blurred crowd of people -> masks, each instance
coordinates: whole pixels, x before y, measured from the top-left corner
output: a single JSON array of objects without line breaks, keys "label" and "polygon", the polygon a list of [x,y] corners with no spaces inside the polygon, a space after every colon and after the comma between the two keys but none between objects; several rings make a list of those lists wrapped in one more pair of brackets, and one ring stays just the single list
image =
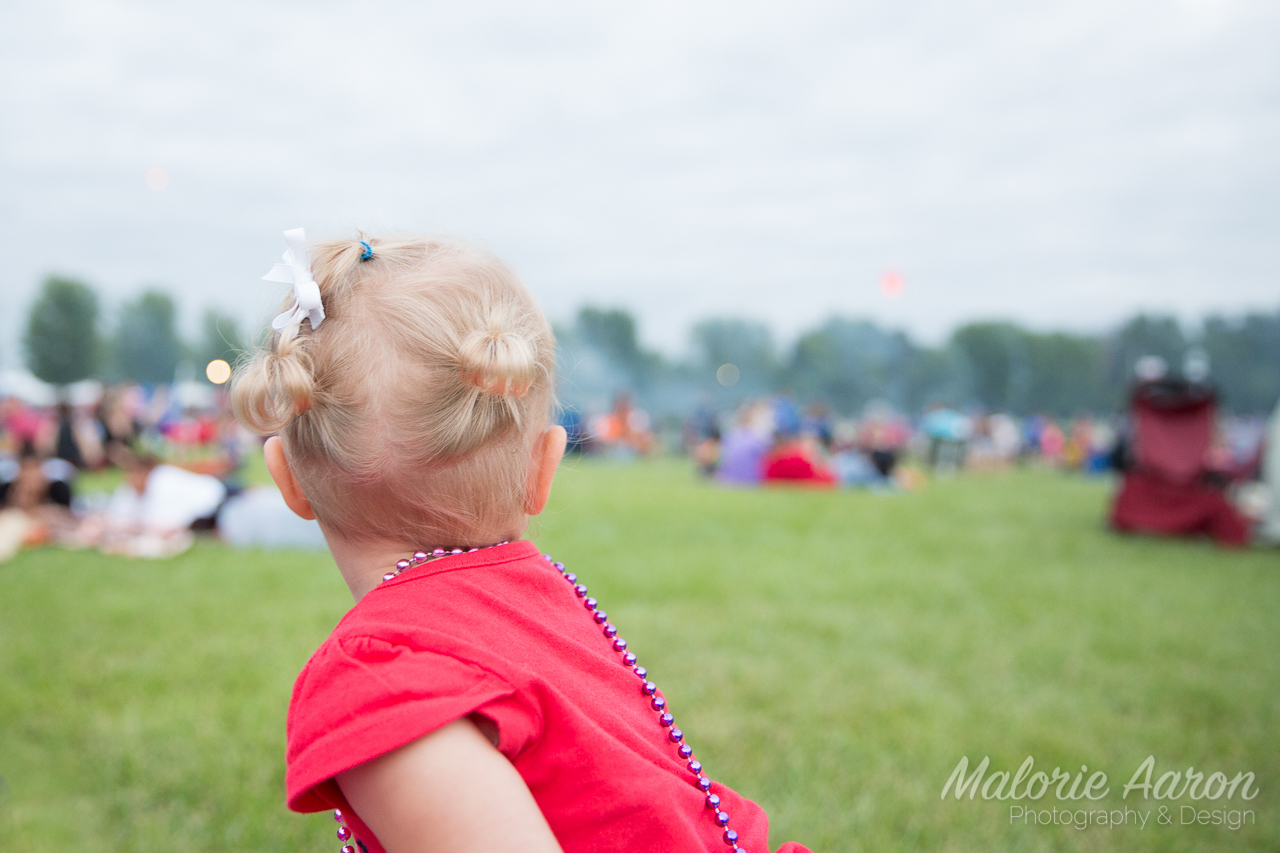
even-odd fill
[{"label": "blurred crowd of people", "polygon": [[[244,489],[242,465],[260,442],[237,425],[220,390],[205,405],[189,405],[169,386],[122,385],[105,387],[91,399],[38,406],[14,396],[0,398],[0,561],[24,545],[50,543],[141,556],[166,556],[187,549],[198,531],[215,529],[235,544],[322,546],[319,529],[292,516],[273,489]],[[702,476],[727,485],[786,484],[821,488],[860,487],[881,490],[910,490],[922,486],[928,473],[939,477],[1020,465],[1039,465],[1088,474],[1127,470],[1132,464],[1133,428],[1127,415],[1062,419],[932,408],[913,419],[878,401],[867,405],[859,417],[837,417],[822,404],[798,405],[787,393],[744,400],[733,412],[720,412],[706,396],[683,421],[669,418],[659,425],[626,394],[619,394],[608,411],[584,414],[569,408],[559,414],[572,452],[625,460],[659,454],[688,454]],[[1246,484],[1263,476],[1267,426],[1265,419],[1218,416],[1204,467],[1224,484]],[[1242,510],[1260,521],[1258,528],[1280,541],[1280,499],[1264,488],[1239,487]],[[88,473],[100,491],[82,487]],[[1269,429],[1280,430],[1280,415]]]},{"label": "blurred crowd of people", "polygon": [[[870,403],[858,417],[838,417],[820,402],[801,407],[787,394],[747,399],[731,412],[720,412],[707,397],[679,425],[677,433],[660,434],[650,416],[623,393],[608,412],[584,414],[571,408],[561,412],[560,423],[568,430],[570,451],[623,459],[662,453],[691,455],[701,473],[727,483],[747,484],[777,480],[804,480],[819,484],[875,486],[915,484],[926,470],[944,476],[962,469],[987,470],[1016,464],[1041,463],[1068,470],[1098,473],[1114,467],[1125,419],[1083,416],[1061,421],[1042,415],[1019,417],[1005,413],[968,413],[937,406],[913,419],[880,402]],[[1255,450],[1261,431],[1261,420],[1229,419],[1224,425],[1236,455]]]},{"label": "blurred crowd of people", "polygon": [[1204,394],[1207,407],[1197,411],[1203,427],[1188,431],[1188,410],[1180,409],[1161,416],[1167,422],[1154,433],[1151,423],[1138,423],[1136,410],[1113,416],[1080,416],[1060,420],[1040,414],[1019,417],[1008,413],[965,412],[937,406],[912,419],[879,402],[867,405],[859,418],[836,418],[820,404],[801,408],[786,394],[746,400],[729,416],[705,405],[686,420],[682,444],[704,476],[729,485],[786,484],[828,488],[849,487],[895,490],[918,488],[927,476],[949,477],[962,470],[978,471],[1032,465],[1089,475],[1116,474],[1124,485],[1135,477],[1161,477],[1152,471],[1166,460],[1175,471],[1185,470],[1187,483],[1163,483],[1145,499],[1161,525],[1112,522],[1117,529],[1164,534],[1207,533],[1222,543],[1280,542],[1280,407],[1270,419],[1223,414],[1212,407],[1213,389],[1189,383]]},{"label": "blurred crowd of people", "polygon": [[887,487],[894,485],[912,487],[918,475],[917,469],[900,464],[911,435],[909,424],[886,407],[870,407],[860,420],[836,419],[821,403],[800,408],[788,395],[747,400],[727,419],[708,409],[701,410],[686,424],[686,440],[702,474],[729,485],[784,482],[820,487],[849,486]]},{"label": "blurred crowd of people", "polygon": [[966,413],[943,407],[935,407],[913,419],[880,402],[869,404],[859,417],[839,419],[818,403],[801,409],[786,394],[746,401],[727,417],[708,409],[697,413],[686,422],[684,443],[703,474],[726,483],[745,484],[778,481],[804,482],[816,485],[914,488],[927,471],[942,477],[964,469],[985,470],[1020,464],[1043,464],[1069,470],[1099,473],[1112,467],[1121,424],[1115,419],[1079,417],[1063,424],[1044,416],[1017,417],[1004,413]]},{"label": "blurred crowd of people", "polygon": [[[87,402],[38,405],[11,395],[0,401],[0,560],[8,557],[21,546],[49,543],[141,556],[163,556],[183,551],[193,542],[193,530],[213,528],[220,507],[241,490],[240,471],[245,455],[257,440],[242,431],[231,416],[223,395],[214,394],[213,406],[185,406],[171,386],[120,385],[104,387]],[[98,478],[102,484],[118,483],[110,493],[93,493],[82,488],[87,475],[111,471],[119,473]]]}]

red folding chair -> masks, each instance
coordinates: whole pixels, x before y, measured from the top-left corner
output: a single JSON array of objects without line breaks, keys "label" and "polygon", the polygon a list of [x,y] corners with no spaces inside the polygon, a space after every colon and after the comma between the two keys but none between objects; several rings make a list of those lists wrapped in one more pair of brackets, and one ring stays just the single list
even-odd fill
[{"label": "red folding chair", "polygon": [[1216,477],[1208,464],[1216,414],[1216,396],[1210,387],[1176,380],[1143,383],[1136,388],[1131,398],[1131,442],[1130,461],[1112,508],[1111,523],[1116,530],[1167,535],[1207,534],[1224,545],[1244,545],[1249,539],[1249,521],[1228,502],[1221,479]]}]

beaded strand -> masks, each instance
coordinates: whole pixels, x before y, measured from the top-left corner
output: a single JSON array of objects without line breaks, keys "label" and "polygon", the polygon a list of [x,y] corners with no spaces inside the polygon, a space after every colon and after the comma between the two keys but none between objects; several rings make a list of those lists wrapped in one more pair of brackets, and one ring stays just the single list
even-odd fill
[{"label": "beaded strand", "polygon": [[457,555],[485,550],[509,544],[508,540],[491,545],[478,547],[473,547],[468,549],[456,547],[451,549],[439,547],[429,551],[420,550],[413,553],[411,558],[398,560],[394,570],[383,575],[381,579],[382,582],[390,581],[409,568],[418,565],[447,556]]},{"label": "beaded strand", "polygon": [[[338,824],[338,828],[336,833],[338,840],[344,843],[340,849],[340,853],[358,853],[357,849],[350,842],[353,838],[353,833],[348,827],[345,822],[345,817],[341,810],[334,809],[333,814],[333,818]],[[356,843],[360,845],[361,850],[365,849],[363,844],[357,840]]]},{"label": "beaded strand", "polygon": [[[666,700],[657,694],[657,685],[648,678],[647,669],[638,664],[637,656],[629,650],[626,640],[618,636],[618,629],[608,621],[608,614],[600,608],[596,598],[588,596],[588,587],[578,582],[577,574],[567,571],[564,563],[553,561],[552,556],[543,554],[544,559],[572,586],[573,590],[611,645],[614,652],[620,655],[619,661],[631,670],[641,682],[641,696],[649,697],[650,708],[659,715],[657,721],[661,728],[666,730],[666,739],[677,748],[677,752],[693,779],[693,783],[705,796],[704,805],[715,825],[723,830],[722,838],[731,853],[745,853],[745,849],[738,845],[739,835],[735,830],[727,828],[731,817],[721,808],[722,799],[710,791],[712,782],[703,772],[703,765],[694,757],[692,748],[684,740],[684,732],[674,725],[674,717],[667,708]],[[482,548],[460,549],[437,548],[430,552],[416,551],[411,559],[398,560],[395,571],[383,575],[382,582],[391,580],[410,567],[441,557],[477,551]],[[353,837],[340,810],[334,810],[333,817],[338,823],[337,838],[344,843],[339,853],[359,853],[350,843]],[[509,544],[504,542],[490,547]]]},{"label": "beaded strand", "polygon": [[693,749],[684,740],[684,733],[674,725],[674,717],[667,708],[665,699],[657,694],[657,685],[648,678],[647,669],[638,664],[636,655],[627,649],[627,641],[619,637],[617,628],[608,621],[607,613],[599,608],[597,599],[589,596],[587,587],[579,582],[576,574],[568,571],[563,563],[554,561],[544,553],[544,558],[573,586],[573,590],[593,619],[600,626],[606,639],[611,640],[613,650],[621,655],[620,662],[632,670],[641,682],[641,694],[650,698],[650,706],[658,715],[658,724],[666,730],[667,741],[678,746],[677,753],[686,763],[687,770],[694,778],[694,783],[705,795],[704,805],[716,825],[724,830],[722,838],[732,853],[746,853],[738,844],[739,835],[735,830],[727,828],[731,818],[721,807],[721,797],[710,792],[711,781],[703,772],[703,766],[693,755]]}]

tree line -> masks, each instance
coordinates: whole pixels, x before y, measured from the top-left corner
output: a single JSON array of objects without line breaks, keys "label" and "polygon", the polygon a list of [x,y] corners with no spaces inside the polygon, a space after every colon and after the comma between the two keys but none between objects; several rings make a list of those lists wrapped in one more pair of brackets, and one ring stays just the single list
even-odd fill
[{"label": "tree line", "polygon": [[[1033,331],[1008,321],[971,322],[956,329],[942,346],[921,346],[906,333],[862,319],[834,316],[801,334],[792,345],[780,348],[767,324],[745,319],[718,318],[701,321],[691,331],[692,356],[674,360],[641,345],[635,316],[623,309],[586,306],[566,325],[557,326],[562,403],[582,409],[603,409],[622,391],[655,413],[683,413],[699,405],[730,406],[747,397],[785,391],[802,403],[821,402],[840,414],[855,414],[874,399],[914,414],[936,404],[1066,416],[1081,412],[1104,413],[1122,408],[1137,358],[1160,355],[1176,374],[1190,350],[1206,354],[1225,409],[1240,414],[1267,414],[1280,398],[1280,312],[1208,317],[1190,330],[1171,317],[1137,315],[1104,334]],[[119,306],[112,328],[106,328],[98,296],[87,284],[51,276],[31,307],[23,340],[27,366],[40,379],[59,386],[93,377],[105,381],[172,382],[180,362],[199,367],[218,357],[234,364],[246,346],[234,318],[211,309],[205,311],[198,341],[185,342],[177,329],[175,303],[169,295],[153,289]],[[716,374],[726,364],[734,370]]]},{"label": "tree line", "polygon": [[[883,327],[870,320],[835,316],[801,334],[790,347],[779,348],[767,324],[743,319],[708,319],[692,329],[693,357],[673,362],[641,347],[634,318],[623,309],[581,308],[573,324],[557,330],[569,377],[560,394],[569,403],[598,409],[611,389],[625,387],[654,411],[685,411],[710,399],[720,409],[747,397],[777,392],[789,393],[801,403],[822,402],[839,414],[856,414],[870,401],[884,401],[904,412],[917,413],[935,405],[1060,416],[1119,411],[1125,404],[1137,360],[1149,354],[1163,358],[1172,374],[1178,374],[1188,354],[1197,350],[1207,357],[1225,409],[1238,414],[1269,414],[1280,397],[1280,312],[1208,317],[1192,330],[1170,317],[1137,315],[1104,334],[1037,332],[1008,321],[971,322],[956,329],[941,347],[918,344],[904,331]],[[732,363],[731,386],[717,379],[718,369]]]},{"label": "tree line", "polygon": [[22,341],[26,365],[37,378],[59,387],[87,379],[157,383],[173,382],[182,362],[201,368],[211,360],[223,359],[233,364],[246,345],[234,318],[211,309],[205,310],[199,341],[184,341],[178,330],[176,306],[170,295],[152,289],[121,305],[112,328],[106,328],[99,299],[91,287],[74,279],[51,277],[46,279],[30,310]]}]

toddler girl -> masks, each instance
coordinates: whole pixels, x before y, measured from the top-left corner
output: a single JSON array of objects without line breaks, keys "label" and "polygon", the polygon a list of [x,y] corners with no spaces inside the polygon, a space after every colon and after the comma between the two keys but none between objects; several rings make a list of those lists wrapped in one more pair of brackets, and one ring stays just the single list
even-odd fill
[{"label": "toddler girl", "polygon": [[554,341],[549,325],[514,272],[493,256],[457,242],[431,239],[333,240],[308,246],[300,229],[286,234],[289,251],[266,278],[293,284],[293,295],[268,347],[238,371],[231,400],[244,425],[270,438],[265,445],[267,466],[293,511],[318,520],[356,602],[297,678],[288,717],[287,794],[289,807],[305,813],[333,808],[344,853],[390,851],[767,851],[767,819],[761,808],[708,778],[648,674],[579,579],[521,538],[529,518],[544,509],[567,435],[552,424]]}]

